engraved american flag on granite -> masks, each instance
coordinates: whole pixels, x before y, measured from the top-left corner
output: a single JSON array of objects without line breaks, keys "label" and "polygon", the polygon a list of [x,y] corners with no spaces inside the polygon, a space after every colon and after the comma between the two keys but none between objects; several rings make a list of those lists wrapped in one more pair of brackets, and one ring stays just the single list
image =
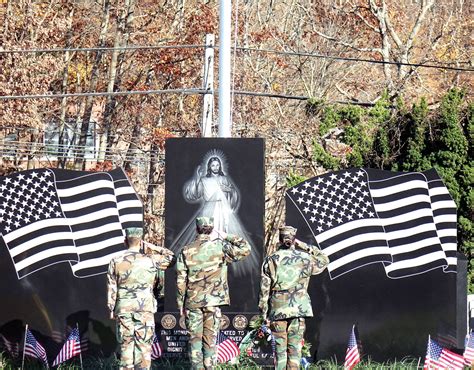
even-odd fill
[{"label": "engraved american flag on granite", "polygon": [[108,172],[89,172],[54,169],[39,169],[19,172],[0,178],[0,232],[12,259],[19,279],[44,268],[60,262],[69,262],[74,275],[78,277],[86,277],[105,273],[110,259],[125,249],[123,229],[131,225],[142,227],[143,213],[141,203],[122,170],[118,169]]},{"label": "engraved american flag on granite", "polygon": [[333,279],[357,268],[373,263],[383,263],[388,277],[393,278],[401,278],[426,272],[439,267],[446,268],[449,264],[440,240],[434,218],[428,182],[424,173],[400,173],[380,170],[356,168],[326,174],[312,178],[288,190],[286,196],[297,209],[310,229],[319,247],[323,249],[330,259],[328,270]]}]

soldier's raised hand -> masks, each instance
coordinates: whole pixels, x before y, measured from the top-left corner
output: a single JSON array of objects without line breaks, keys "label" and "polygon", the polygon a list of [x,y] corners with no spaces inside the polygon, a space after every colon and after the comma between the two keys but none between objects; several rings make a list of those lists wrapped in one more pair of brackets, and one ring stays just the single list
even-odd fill
[{"label": "soldier's raised hand", "polygon": [[213,229],[213,230],[210,235],[211,235],[211,240],[219,239],[223,240],[227,238],[227,234],[226,232],[215,229]]}]

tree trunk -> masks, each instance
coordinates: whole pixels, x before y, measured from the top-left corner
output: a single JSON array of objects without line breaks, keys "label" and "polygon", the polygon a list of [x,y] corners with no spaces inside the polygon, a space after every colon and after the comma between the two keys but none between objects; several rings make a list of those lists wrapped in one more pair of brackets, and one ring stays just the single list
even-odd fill
[{"label": "tree trunk", "polygon": [[[111,141],[110,137],[113,118],[116,108],[116,97],[112,95],[108,95],[106,101],[103,118],[103,131],[100,140],[98,161],[103,162],[106,158],[106,152],[111,148]],[[135,0],[125,0],[123,12],[119,18],[117,28],[114,45],[115,48],[124,47],[128,44],[129,34],[132,22],[135,3]],[[112,54],[109,70],[109,78],[107,92],[112,92],[117,90],[120,84],[121,76],[121,70],[125,55],[125,50],[114,50]]]},{"label": "tree trunk", "polygon": [[6,36],[8,32],[8,23],[11,11],[10,2],[9,0],[5,0],[4,2],[0,2],[0,21],[1,19],[0,28],[1,26],[0,33],[0,45],[4,45],[7,37]]},{"label": "tree trunk", "polygon": [[[155,174],[159,172],[159,167],[160,165],[158,155],[160,151],[159,144],[155,141],[153,141],[150,150],[150,161],[148,177],[147,196],[144,206],[145,213],[152,213],[153,209],[153,203],[156,189]],[[165,110],[165,106],[169,103],[166,97],[162,96],[160,103],[159,115],[157,125],[155,126],[162,126],[163,119]]]},{"label": "tree trunk", "polygon": [[[65,122],[67,106],[67,98],[63,96],[61,103],[61,107],[59,125],[58,152],[57,154],[58,158],[57,166],[61,168],[65,168],[66,159],[65,150],[66,148],[64,134],[65,136],[65,129],[66,125]],[[64,66],[61,92],[64,94],[67,93],[67,89],[68,79],[69,74],[68,71],[71,59],[69,51],[66,51],[63,58]],[[68,32],[66,36],[66,48],[71,48],[72,26],[72,20],[74,16],[74,7],[71,7],[68,17]]]},{"label": "tree trunk", "polygon": [[[382,1],[382,5],[380,7],[376,5],[375,0],[369,0],[371,13],[376,17],[378,23],[378,27],[381,39],[382,46],[381,47],[380,53],[384,62],[390,62],[390,54],[391,48],[387,26],[387,10],[386,6],[385,1]],[[392,77],[391,68],[390,64],[384,64],[383,69],[387,87],[390,92],[394,89],[394,85]]]},{"label": "tree trunk", "polygon": [[[133,129],[129,147],[128,147],[124,163],[123,165],[126,171],[130,171],[132,168],[132,163],[134,159],[136,151],[139,147],[138,144],[141,139],[141,132],[142,122],[145,112],[141,109],[138,115]],[[148,89],[150,87],[153,74],[153,70],[151,67],[148,71],[145,83],[145,88]],[[144,97],[143,105],[147,104],[148,96]]]},{"label": "tree trunk", "polygon": [[27,169],[33,169],[35,168],[34,157],[36,152],[38,139],[38,132],[35,128],[30,134],[29,143],[26,143],[27,159]]},{"label": "tree trunk", "polygon": [[[85,170],[85,151],[87,136],[89,129],[89,125],[92,114],[93,102],[93,97],[89,95],[86,99],[85,109],[82,121],[78,146],[76,151],[75,170]],[[106,35],[108,30],[110,15],[110,0],[103,0],[103,15],[101,25],[101,29],[99,37],[99,47],[105,47]],[[95,92],[98,84],[99,74],[99,69],[102,58],[103,51],[98,49],[92,69],[89,88],[89,92]]]}]

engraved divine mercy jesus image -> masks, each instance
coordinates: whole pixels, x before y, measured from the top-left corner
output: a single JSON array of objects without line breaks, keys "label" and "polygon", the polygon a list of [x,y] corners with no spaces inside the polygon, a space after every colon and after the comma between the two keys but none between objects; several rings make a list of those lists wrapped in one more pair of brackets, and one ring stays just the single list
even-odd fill
[{"label": "engraved divine mercy jesus image", "polygon": [[[196,234],[194,220],[196,216],[214,217],[214,229],[241,236],[244,236],[248,234],[244,226],[241,222],[238,216],[238,212],[241,198],[239,190],[235,185],[231,177],[227,171],[227,163],[225,155],[221,150],[212,149],[205,154],[197,166],[193,175],[183,186],[183,196],[186,202],[193,204],[198,203],[200,206],[198,210],[189,221],[172,244],[171,249],[176,250],[189,243],[194,239]],[[238,275],[250,273],[253,269],[258,269],[258,256],[253,245],[252,254],[245,260],[240,263],[233,266],[234,272]]]}]

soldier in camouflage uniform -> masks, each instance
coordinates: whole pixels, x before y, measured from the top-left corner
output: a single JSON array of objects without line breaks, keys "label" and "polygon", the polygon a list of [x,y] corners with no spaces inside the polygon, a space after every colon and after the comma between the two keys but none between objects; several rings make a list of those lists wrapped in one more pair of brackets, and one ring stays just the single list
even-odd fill
[{"label": "soldier in camouflage uniform", "polygon": [[121,359],[120,363],[121,369],[149,369],[151,365],[151,347],[154,334],[154,314],[157,309],[157,302],[152,292],[160,275],[160,271],[166,269],[173,261],[173,253],[165,248],[154,246],[154,250],[143,254],[140,250],[142,242],[141,240],[143,232],[142,228],[129,228],[125,230],[128,250],[110,261],[107,277],[108,298],[107,303],[111,318],[115,318],[117,323],[117,337],[120,345]]},{"label": "soldier in camouflage uniform", "polygon": [[219,329],[221,313],[219,306],[230,304],[227,276],[228,264],[242,259],[250,254],[250,244],[242,238],[213,229],[213,219],[205,216],[196,218],[197,236],[194,242],[184,247],[177,260],[177,302],[181,315],[185,315],[186,326],[190,336],[189,343],[189,355],[193,369],[210,369],[215,362],[217,333]]},{"label": "soldier in camouflage uniform", "polygon": [[317,247],[306,244],[296,239],[296,229],[290,226],[280,227],[280,244],[276,251],[265,258],[262,267],[262,274],[259,307],[265,321],[269,323],[276,342],[276,357],[277,369],[299,369],[301,357],[302,342],[305,330],[305,317],[313,317],[311,301],[307,289],[311,275],[320,274],[327,266],[330,260]]}]

